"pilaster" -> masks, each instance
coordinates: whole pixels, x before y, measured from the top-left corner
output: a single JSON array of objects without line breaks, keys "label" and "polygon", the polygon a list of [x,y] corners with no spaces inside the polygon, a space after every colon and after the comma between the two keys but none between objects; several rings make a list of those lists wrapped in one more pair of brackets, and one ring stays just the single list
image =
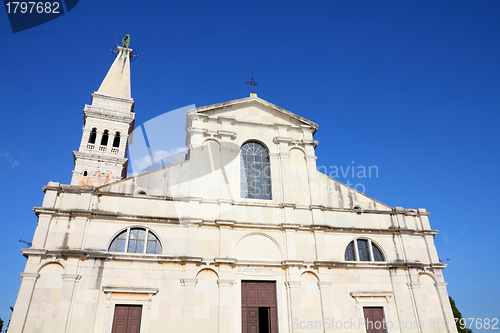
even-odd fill
[{"label": "pilaster", "polygon": [[423,328],[421,324],[424,321],[421,319],[426,318],[425,309],[425,305],[422,294],[421,283],[416,282],[412,282],[408,284],[409,290],[413,297],[414,303],[415,321],[417,325],[417,329],[419,333],[423,332]]},{"label": "pilaster", "polygon": [[32,243],[32,247],[36,249],[41,249],[45,248],[46,241],[51,221],[52,217],[52,215],[40,213],[38,217],[38,223],[34,234]]},{"label": "pilaster", "polygon": [[334,318],[333,313],[333,302],[332,293],[331,282],[327,281],[319,281],[318,284],[320,294],[322,310],[322,318],[324,324],[333,318]]},{"label": "pilaster", "polygon": [[182,326],[183,332],[190,333],[195,332],[195,322],[194,318],[195,310],[195,298],[197,279],[189,278],[185,278],[180,281],[184,289],[183,298]]},{"label": "pilaster", "polygon": [[63,274],[62,278],[62,282],[61,291],[56,313],[55,324],[54,326],[57,331],[55,332],[68,332],[69,323],[70,317],[70,313],[72,309],[72,301],[74,293],[76,282],[82,277],[75,274]]},{"label": "pilaster", "polygon": [[35,284],[40,275],[36,273],[21,273],[22,278],[20,287],[16,302],[9,327],[9,331],[16,332],[23,332],[24,326],[26,321],[29,308],[34,289]]},{"label": "pilaster", "polygon": [[234,322],[234,299],[235,301],[234,292],[234,280],[224,280],[218,279],[219,293],[219,311],[218,315],[219,329],[219,333],[229,333],[233,332]]},{"label": "pilaster", "polygon": [[457,329],[455,323],[454,318],[450,304],[449,298],[446,287],[447,284],[444,282],[437,282],[435,285],[440,301],[441,309],[442,309],[445,322],[444,324],[447,332],[456,333]]},{"label": "pilaster", "polygon": [[289,331],[292,332],[297,331],[297,329],[294,329],[294,318],[299,318],[300,310],[300,287],[301,281],[286,281],[285,286],[287,290],[287,294],[289,313],[288,311],[289,327]]}]

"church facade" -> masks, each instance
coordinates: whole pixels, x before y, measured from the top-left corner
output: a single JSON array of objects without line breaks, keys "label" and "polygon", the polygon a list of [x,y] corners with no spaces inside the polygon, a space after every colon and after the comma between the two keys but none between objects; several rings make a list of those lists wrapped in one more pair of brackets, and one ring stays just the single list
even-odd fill
[{"label": "church facade", "polygon": [[186,117],[186,155],[182,162],[127,178],[127,149],[134,123],[134,103],[130,91],[130,60],[132,49],[118,46],[118,54],[99,90],[92,95],[92,103],[84,108],[85,123],[79,150],[74,152],[75,166],[70,185],[48,182],[42,206],[34,208],[38,221],[31,248],[22,250],[27,262],[8,332],[268,332],[456,332],[443,274],[444,265],[439,261],[434,242],[436,231],[431,228],[426,210],[390,207],[317,171],[314,134],[318,128],[317,124],[259,98],[255,93],[246,98],[188,110]]}]

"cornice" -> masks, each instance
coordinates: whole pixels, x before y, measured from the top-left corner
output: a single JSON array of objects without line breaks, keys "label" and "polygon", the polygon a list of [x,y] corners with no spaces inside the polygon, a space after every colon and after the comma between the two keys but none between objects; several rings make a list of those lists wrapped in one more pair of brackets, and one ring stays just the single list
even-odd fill
[{"label": "cornice", "polygon": [[[279,203],[271,201],[255,199],[237,200],[225,200],[219,199],[219,201],[209,200],[197,197],[179,197],[152,195],[116,192],[106,191],[99,191],[98,188],[89,186],[67,185],[51,182],[47,185],[42,190],[56,190],[62,193],[88,193],[97,194],[101,196],[130,197],[155,200],[180,201],[190,202],[191,201],[196,201],[200,203],[215,203],[222,202],[237,206],[265,207],[280,208],[290,207],[296,209],[309,210],[318,209],[323,211],[346,212],[360,214],[355,208],[347,208],[331,207],[313,204],[306,206],[301,206],[291,203]],[[406,216],[428,216],[431,214],[422,208],[416,209],[410,209],[399,207],[394,207],[388,210],[377,210],[363,209],[361,214],[403,215]],[[126,162],[127,158],[118,158]],[[103,159],[100,155],[98,159]],[[74,152],[80,154],[81,152]],[[106,185],[112,185],[112,183]]]},{"label": "cornice", "polygon": [[282,108],[276,105],[262,99],[256,96],[252,96],[250,97],[244,98],[225,102],[196,108],[196,113],[201,115],[205,112],[210,111],[226,108],[228,107],[254,103],[259,104],[291,118],[301,123],[311,127],[314,133],[320,125],[289,111]]},{"label": "cornice", "polygon": [[109,155],[106,153],[79,151],[73,151],[74,157],[77,158],[81,158],[90,160],[101,161],[112,163],[120,163],[125,164],[128,160],[129,159],[122,157],[118,157],[111,155]]},{"label": "cornice", "polygon": [[393,294],[393,292],[391,291],[352,291],[354,292],[350,292],[351,297],[355,298],[364,297],[369,297],[371,298],[376,297],[380,297],[391,298]]},{"label": "cornice", "polygon": [[135,103],[133,99],[131,98],[113,95],[108,94],[96,91],[95,92],[91,94],[92,98],[96,97],[101,98],[108,100],[124,103],[133,104]]},{"label": "cornice", "polygon": [[205,220],[201,218],[195,218],[173,217],[142,215],[120,214],[112,212],[82,210],[78,209],[64,210],[52,208],[38,207],[34,207],[34,211],[37,216],[43,214],[57,216],[67,216],[71,217],[80,216],[85,216],[91,220],[93,219],[150,223],[154,223],[181,224],[186,225],[195,224],[201,227],[205,226],[216,227],[227,227],[245,229],[262,229],[285,230],[291,229],[296,230],[313,232],[314,231],[324,231],[334,233],[369,234],[375,234],[398,235],[402,234],[413,235],[436,235],[438,231],[434,230],[427,230],[405,229],[403,228],[393,229],[342,227],[328,225],[306,224],[279,224],[257,223],[245,222],[229,220]]},{"label": "cornice", "polygon": [[330,269],[334,269],[338,268],[345,269],[418,269],[422,270],[431,269],[444,269],[446,265],[439,263],[425,263],[405,261],[383,262],[355,262],[333,261],[316,261],[310,262],[302,260],[293,259],[279,260],[260,260],[214,257],[216,258],[205,258],[193,256],[176,256],[152,254],[121,253],[93,250],[81,250],[77,249],[57,250],[53,250],[35,249],[31,248],[22,250],[23,256],[36,256],[44,258],[76,258],[82,260],[133,261],[153,262],[162,263],[173,263],[182,265],[186,264],[207,265],[229,265],[233,267],[272,267],[284,269],[294,267],[305,268],[310,267],[317,268],[324,267]]},{"label": "cornice", "polygon": [[158,292],[158,288],[150,287],[152,288],[142,287],[131,287],[111,286],[103,286],[101,290],[105,293],[130,293],[145,294],[149,294],[153,295],[157,293]]},{"label": "cornice", "polygon": [[97,107],[90,105],[86,105],[83,111],[86,118],[87,117],[91,117],[108,120],[112,120],[122,122],[128,124],[134,121],[135,117],[135,113],[128,111],[127,112],[123,111],[114,110]]}]

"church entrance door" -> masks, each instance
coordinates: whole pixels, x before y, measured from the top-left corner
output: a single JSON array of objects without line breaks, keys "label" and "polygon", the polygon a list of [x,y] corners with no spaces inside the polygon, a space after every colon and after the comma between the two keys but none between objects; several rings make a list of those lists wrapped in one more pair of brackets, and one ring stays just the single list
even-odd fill
[{"label": "church entrance door", "polygon": [[278,333],[277,316],[276,285],[275,281],[242,281],[242,285],[241,289],[242,295],[242,333]]}]

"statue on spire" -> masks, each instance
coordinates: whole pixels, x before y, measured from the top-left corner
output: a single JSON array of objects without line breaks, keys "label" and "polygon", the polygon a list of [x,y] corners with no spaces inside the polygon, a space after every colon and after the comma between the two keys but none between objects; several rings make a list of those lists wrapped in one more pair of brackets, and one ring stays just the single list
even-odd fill
[{"label": "statue on spire", "polygon": [[130,36],[129,34],[125,34],[123,39],[122,40],[122,46],[126,48],[128,48],[130,44]]}]

